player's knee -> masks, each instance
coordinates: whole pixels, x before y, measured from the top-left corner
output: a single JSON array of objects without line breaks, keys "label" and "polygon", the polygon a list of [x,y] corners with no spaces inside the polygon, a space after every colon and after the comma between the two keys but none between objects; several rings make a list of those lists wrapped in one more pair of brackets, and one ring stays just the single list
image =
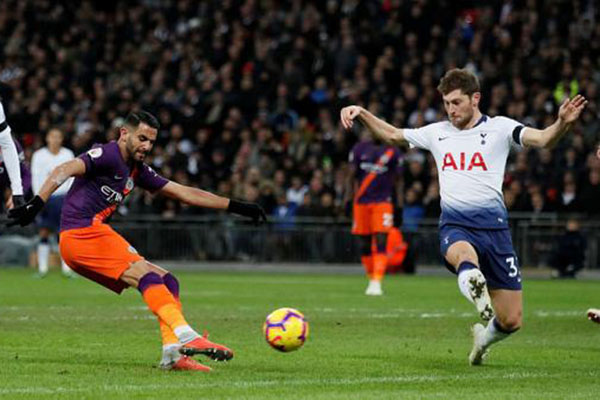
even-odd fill
[{"label": "player's knee", "polygon": [[507,333],[511,333],[519,330],[522,326],[522,311],[515,312],[504,315],[497,315],[496,317],[499,324],[503,331]]},{"label": "player's knee", "polygon": [[162,277],[164,283],[167,288],[175,298],[178,298],[180,289],[179,288],[179,283],[176,277],[170,273],[168,273]]}]

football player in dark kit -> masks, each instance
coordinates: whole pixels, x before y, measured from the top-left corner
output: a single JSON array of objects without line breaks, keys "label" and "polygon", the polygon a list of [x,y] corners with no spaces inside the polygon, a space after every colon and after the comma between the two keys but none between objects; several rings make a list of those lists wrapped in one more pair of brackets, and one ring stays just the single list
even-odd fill
[{"label": "football player in dark kit", "polygon": [[217,361],[225,361],[233,358],[233,351],[198,334],[185,320],[179,296],[179,282],[170,272],[146,260],[120,235],[105,223],[136,185],[143,189],[170,197],[194,206],[223,210],[251,218],[256,224],[266,222],[266,215],[258,204],[231,200],[193,187],[181,185],[157,174],[143,161],[150,152],[157,137],[159,124],[155,117],[149,113],[141,111],[129,114],[120,130],[120,139],[93,148],[82,155],[55,168],[34,198],[24,206],[10,210],[9,217],[14,219],[13,224],[27,225],[32,222],[52,193],[71,176],[75,179],[64,201],[61,218],[60,251],[62,257],[72,270],[118,293],[128,287],[138,288],[149,309],[158,317],[163,344],[163,353],[160,365],[163,369],[209,371],[208,367],[190,357],[197,354],[203,354]]}]

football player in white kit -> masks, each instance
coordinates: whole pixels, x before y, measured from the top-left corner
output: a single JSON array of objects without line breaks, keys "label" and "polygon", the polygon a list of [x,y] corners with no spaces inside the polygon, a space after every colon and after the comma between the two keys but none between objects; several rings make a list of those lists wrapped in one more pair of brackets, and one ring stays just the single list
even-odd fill
[{"label": "football player in white kit", "polygon": [[522,326],[522,302],[521,279],[518,261],[512,245],[502,191],[502,185],[507,159],[511,146],[552,147],[570,128],[588,102],[581,94],[565,100],[559,108],[557,121],[543,130],[525,127],[520,123],[507,117],[488,117],[479,111],[480,89],[476,75],[464,69],[452,69],[443,76],[438,87],[449,120],[432,124],[416,129],[398,129],[375,116],[360,106],[351,106],[341,109],[341,124],[348,130],[356,118],[385,143],[399,145],[407,142],[416,147],[429,150],[436,161],[439,178],[442,212],[440,218],[440,247],[447,266],[458,275],[458,285],[462,294],[474,304],[483,320],[488,321],[487,326],[477,323],[472,328],[474,344],[468,360],[473,365],[480,364],[490,345],[506,338]]},{"label": "football player in white kit", "polygon": [[[7,122],[2,102],[0,100],[0,168],[5,169],[9,179],[12,193],[12,201],[9,202],[9,207],[17,207],[25,204],[24,194],[23,189],[21,176],[20,163],[18,151],[11,135],[11,130]],[[0,194],[3,193],[4,187],[0,186]]]},{"label": "football player in white kit", "polygon": [[[62,205],[64,198],[71,186],[73,179],[71,178],[58,188],[48,200],[46,205],[39,215],[36,221],[39,229],[39,237],[40,241],[37,247],[38,271],[38,276],[42,277],[46,276],[48,269],[48,263],[50,252],[50,246],[49,237],[52,232],[59,233]],[[64,163],[73,159],[74,155],[72,151],[62,146],[64,138],[64,133],[60,130],[55,128],[48,131],[46,138],[47,146],[40,149],[33,153],[31,162],[32,186],[34,194],[38,194],[44,182],[55,168]],[[72,277],[74,276],[71,270],[61,258],[61,267],[63,275],[67,277]]]}]

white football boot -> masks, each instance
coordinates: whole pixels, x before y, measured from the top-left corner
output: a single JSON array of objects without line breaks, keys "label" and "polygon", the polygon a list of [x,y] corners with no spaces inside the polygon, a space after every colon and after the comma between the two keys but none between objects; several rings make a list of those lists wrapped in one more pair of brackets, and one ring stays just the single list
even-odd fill
[{"label": "white football boot", "polygon": [[467,280],[467,285],[470,296],[482,320],[487,321],[491,320],[493,318],[494,314],[485,278],[479,269],[474,269],[464,273]]},{"label": "white football boot", "polygon": [[481,365],[483,360],[487,355],[488,351],[486,346],[483,345],[483,341],[484,333],[486,328],[482,324],[478,323],[473,326],[471,330],[473,338],[473,346],[471,351],[469,355],[469,363],[472,365]]},{"label": "white football boot", "polygon": [[382,287],[380,281],[372,280],[370,280],[367,288],[365,292],[366,295],[373,296],[379,296],[383,295]]},{"label": "white football boot", "polygon": [[589,320],[598,323],[600,323],[600,309],[592,309],[594,308],[587,310],[587,316]]}]

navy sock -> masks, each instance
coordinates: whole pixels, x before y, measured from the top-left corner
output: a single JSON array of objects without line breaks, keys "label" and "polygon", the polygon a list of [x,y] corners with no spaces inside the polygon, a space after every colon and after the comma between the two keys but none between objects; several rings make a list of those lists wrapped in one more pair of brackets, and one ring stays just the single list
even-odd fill
[{"label": "navy sock", "polygon": [[477,269],[478,268],[475,264],[468,261],[462,261],[464,262],[460,263],[457,273],[460,274],[463,272],[473,269]]}]

